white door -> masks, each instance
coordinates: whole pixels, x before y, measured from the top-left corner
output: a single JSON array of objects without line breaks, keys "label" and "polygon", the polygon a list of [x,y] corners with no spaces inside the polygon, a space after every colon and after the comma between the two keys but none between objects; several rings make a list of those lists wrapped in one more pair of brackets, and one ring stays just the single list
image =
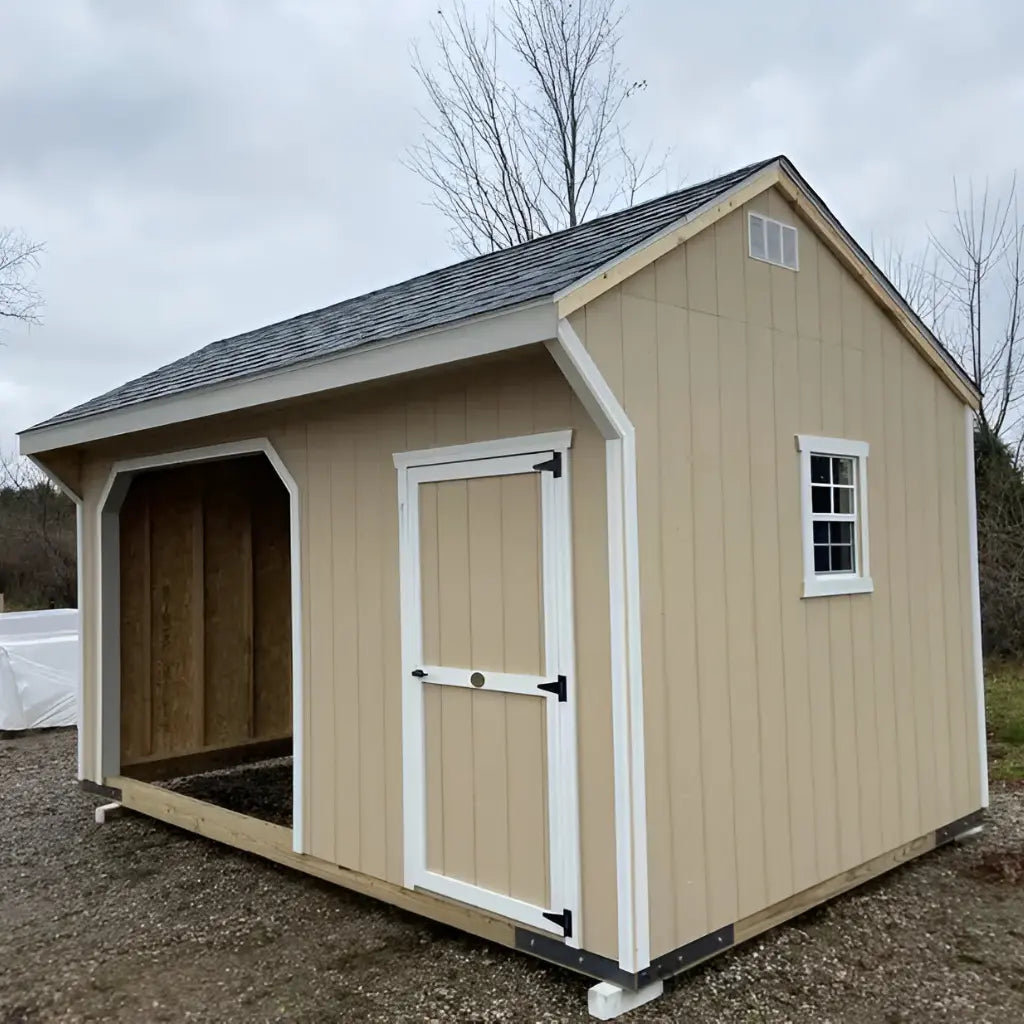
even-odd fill
[{"label": "white door", "polygon": [[406,883],[565,937],[574,945],[580,932],[577,779],[572,664],[571,558],[567,449],[500,455],[500,442],[485,446],[494,456],[400,468],[403,665]]}]

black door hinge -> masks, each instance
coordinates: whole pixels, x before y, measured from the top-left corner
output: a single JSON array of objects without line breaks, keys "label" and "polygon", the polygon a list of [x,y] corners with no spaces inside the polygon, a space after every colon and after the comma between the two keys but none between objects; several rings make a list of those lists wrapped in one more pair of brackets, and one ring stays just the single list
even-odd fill
[{"label": "black door hinge", "polygon": [[559,702],[567,702],[567,677],[564,675],[558,675],[555,681],[538,684],[536,688],[550,693],[557,694]]},{"label": "black door hinge", "polygon": [[560,478],[562,475],[562,454],[559,452],[554,452],[550,460],[536,464],[533,469],[541,472],[548,471],[552,473],[555,478]]},{"label": "black door hinge", "polygon": [[563,929],[563,933],[566,938],[572,937],[572,911],[568,909],[564,909],[561,913],[545,912],[541,915],[546,919]]}]

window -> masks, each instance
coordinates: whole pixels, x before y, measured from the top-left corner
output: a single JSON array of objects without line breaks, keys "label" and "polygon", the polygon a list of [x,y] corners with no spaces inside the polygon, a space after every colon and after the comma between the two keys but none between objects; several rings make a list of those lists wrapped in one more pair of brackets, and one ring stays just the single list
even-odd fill
[{"label": "window", "polygon": [[799,435],[797,439],[801,465],[804,571],[804,597],[870,592],[874,588],[869,572],[867,497],[867,465],[869,446],[864,442]]},{"label": "window", "polygon": [[794,270],[798,270],[798,257],[797,228],[755,213],[749,213],[749,249],[750,257]]}]

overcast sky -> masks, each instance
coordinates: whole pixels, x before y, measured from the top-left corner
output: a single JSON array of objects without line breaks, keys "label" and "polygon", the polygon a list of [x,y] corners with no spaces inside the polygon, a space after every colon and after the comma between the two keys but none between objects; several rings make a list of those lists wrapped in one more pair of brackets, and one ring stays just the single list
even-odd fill
[{"label": "overcast sky", "polygon": [[[353,295],[453,261],[444,224],[400,158],[418,133],[418,90],[407,61],[410,40],[425,35],[438,0],[4,0],[0,4],[0,225],[15,226],[47,246],[38,281],[47,302],[42,327],[7,330],[0,342],[0,450],[14,448],[13,432],[213,340]],[[778,0],[770,5],[739,0],[633,0],[623,26],[622,60],[649,87],[631,107],[632,132],[673,150],[659,192],[784,151],[862,243],[888,237],[913,247],[950,206],[953,175],[1004,179],[1024,164],[1024,5],[1018,0]]]}]

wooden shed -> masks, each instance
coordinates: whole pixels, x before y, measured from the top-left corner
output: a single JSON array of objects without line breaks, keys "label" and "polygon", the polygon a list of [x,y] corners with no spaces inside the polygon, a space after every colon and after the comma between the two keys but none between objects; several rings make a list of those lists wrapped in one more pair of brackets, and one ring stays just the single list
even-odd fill
[{"label": "wooden shed", "polygon": [[[658,994],[661,980],[978,825],[987,797],[973,479],[975,386],[783,156],[573,228],[217,343],[21,433],[21,447],[78,503],[83,662],[78,767],[82,787],[139,811],[589,975],[593,1013],[604,1018]],[[293,780],[283,806],[264,818],[220,805],[188,782],[220,769],[258,786],[268,759]]]}]

